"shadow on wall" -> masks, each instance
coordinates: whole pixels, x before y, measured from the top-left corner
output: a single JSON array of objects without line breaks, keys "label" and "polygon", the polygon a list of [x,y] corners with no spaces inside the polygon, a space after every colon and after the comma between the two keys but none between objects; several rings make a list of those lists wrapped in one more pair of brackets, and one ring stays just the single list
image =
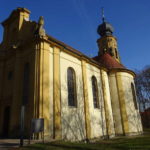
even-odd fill
[{"label": "shadow on wall", "polygon": [[[63,78],[65,79],[65,81],[61,86],[61,112],[62,130],[62,137],[64,140],[68,140],[77,141],[86,139],[86,132],[85,113],[84,99],[83,86],[83,80],[81,79],[82,75],[80,76],[76,76],[76,94],[77,106],[69,106],[68,99],[68,95],[67,78]],[[103,109],[102,100],[103,102],[102,96],[99,95],[99,102],[100,106],[99,110],[100,112],[100,116],[97,118],[94,113],[94,108],[93,108],[93,112],[89,113],[91,130],[97,130],[94,132],[99,132],[99,137],[104,135],[104,130],[105,126],[103,118]],[[98,130],[95,128],[93,127],[97,126],[99,127]],[[93,99],[88,99],[93,103]],[[91,81],[87,81],[90,82],[92,85],[92,82]],[[94,105],[88,107],[95,107],[93,106]],[[97,84],[101,85],[101,83],[99,83]],[[101,95],[101,92],[97,92],[100,93]],[[92,93],[92,88],[91,91]],[[100,87],[102,86],[98,86]],[[98,90],[100,90],[99,88]]]},{"label": "shadow on wall", "polygon": [[135,134],[133,133],[137,134],[142,132],[141,117],[140,118],[139,107],[138,109],[136,98],[135,99],[135,103],[134,100],[134,96],[132,92],[133,92],[131,88],[126,88],[125,92],[126,96],[125,94],[126,99],[125,103],[126,105],[127,117],[129,124],[129,134]]}]

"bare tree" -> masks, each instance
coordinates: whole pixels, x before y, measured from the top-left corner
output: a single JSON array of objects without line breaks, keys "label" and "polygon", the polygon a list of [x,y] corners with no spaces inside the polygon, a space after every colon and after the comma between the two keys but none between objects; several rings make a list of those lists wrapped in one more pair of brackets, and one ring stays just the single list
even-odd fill
[{"label": "bare tree", "polygon": [[144,110],[149,107],[150,107],[150,66],[145,67],[142,71],[136,71],[137,73],[137,75],[135,79],[136,89],[137,93],[138,101],[140,105],[140,109],[143,110]]},{"label": "bare tree", "polygon": [[[141,111],[145,111],[146,109],[150,107],[150,66],[146,66],[142,71],[136,71],[137,75],[135,79],[136,88],[138,101],[140,108]],[[146,127],[149,123],[150,124],[149,116],[145,115],[144,124],[146,124]],[[145,114],[147,114],[146,112]]]}]

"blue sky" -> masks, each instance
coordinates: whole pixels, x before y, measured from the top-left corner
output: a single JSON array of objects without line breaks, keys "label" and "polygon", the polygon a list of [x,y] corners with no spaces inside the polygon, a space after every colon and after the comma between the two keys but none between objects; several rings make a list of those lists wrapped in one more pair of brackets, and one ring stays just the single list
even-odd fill
[{"label": "blue sky", "polygon": [[[0,9],[1,10],[0,17],[0,23],[8,17],[12,10],[18,7],[25,7],[31,11],[30,19],[37,21],[40,16],[44,16],[45,22],[45,26],[46,32],[50,35],[79,50],[85,54],[91,57],[97,55],[98,47],[96,42],[99,37],[97,33],[97,28],[101,21],[101,7],[104,7],[106,20],[112,24],[115,29],[114,36],[116,36],[118,40],[118,47],[122,62],[126,67],[133,70],[138,69],[138,70],[142,69],[145,65],[150,65],[150,4],[150,0],[1,0],[1,4]],[[0,41],[2,41],[3,31],[2,25],[0,28]]]}]

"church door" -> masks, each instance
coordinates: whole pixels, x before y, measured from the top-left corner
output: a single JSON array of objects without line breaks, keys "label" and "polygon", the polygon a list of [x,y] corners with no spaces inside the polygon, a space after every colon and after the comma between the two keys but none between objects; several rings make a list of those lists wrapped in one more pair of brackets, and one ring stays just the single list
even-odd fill
[{"label": "church door", "polygon": [[8,137],[9,126],[10,120],[10,106],[7,106],[4,111],[4,113],[3,118],[4,116],[3,121],[3,137],[6,137],[4,138]]}]

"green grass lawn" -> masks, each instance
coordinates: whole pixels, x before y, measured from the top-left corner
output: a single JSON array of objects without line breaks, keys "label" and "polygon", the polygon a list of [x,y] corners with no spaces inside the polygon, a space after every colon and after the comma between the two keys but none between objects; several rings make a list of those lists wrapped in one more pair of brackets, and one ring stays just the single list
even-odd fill
[{"label": "green grass lawn", "polygon": [[131,136],[133,137],[116,138],[108,140],[101,140],[97,142],[93,143],[88,143],[78,142],[79,143],[72,142],[74,143],[68,142],[53,142],[42,144],[35,144],[21,148],[19,149],[22,150],[150,150],[150,130],[144,135],[142,135],[137,137]]}]

